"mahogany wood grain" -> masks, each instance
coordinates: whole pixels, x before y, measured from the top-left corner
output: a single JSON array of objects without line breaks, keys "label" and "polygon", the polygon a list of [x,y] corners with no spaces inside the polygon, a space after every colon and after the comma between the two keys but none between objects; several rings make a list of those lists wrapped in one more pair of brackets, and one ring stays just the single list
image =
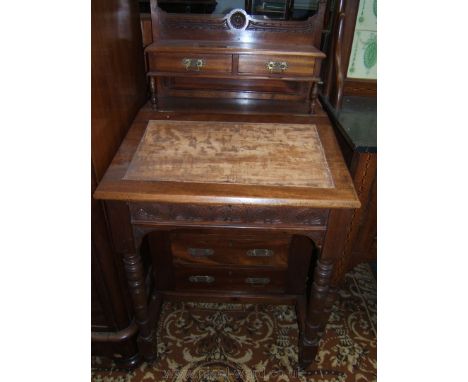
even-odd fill
[{"label": "mahogany wood grain", "polygon": [[[151,71],[158,72],[158,71],[165,72],[180,72],[185,73],[191,69],[193,74],[201,73],[231,73],[232,61],[232,57],[229,55],[220,55],[195,52],[189,53],[174,53],[162,54],[156,53],[152,54],[148,54],[149,67]],[[200,59],[204,65],[198,68],[187,69],[184,63],[185,59],[198,61]]]},{"label": "mahogany wood grain", "polygon": [[[179,98],[187,97],[208,98],[220,97],[233,99],[252,100],[274,100],[297,101],[301,104],[305,102],[308,96],[307,91],[307,83],[296,81],[283,81],[279,79],[255,80],[239,78],[233,79],[224,79],[220,82],[218,79],[175,76],[177,77],[162,78],[162,83],[159,89],[159,98],[175,96]],[[237,108],[237,112],[240,112],[241,108]]]},{"label": "mahogany wood grain", "polygon": [[206,291],[230,291],[240,293],[281,293],[285,291],[286,277],[286,271],[261,268],[253,268],[249,267],[245,268],[195,267],[175,266],[176,284],[175,290]]},{"label": "mahogany wood grain", "polygon": [[193,95],[199,98],[180,98],[174,97],[160,98],[158,101],[158,110],[168,114],[175,114],[192,113],[201,112],[204,116],[208,113],[220,113],[246,116],[253,115],[268,117],[274,116],[275,118],[287,120],[283,118],[285,114],[291,117],[298,116],[310,115],[310,106],[306,99],[299,101],[286,101],[284,96],[280,93],[269,94],[264,92],[262,96],[257,97],[258,92],[252,98],[245,97],[245,93],[234,94],[235,98],[229,96],[221,97],[215,101],[212,97],[220,93],[211,92],[210,98],[203,98],[199,96],[200,92],[196,91]]},{"label": "mahogany wood grain", "polygon": [[[120,264],[114,255],[108,235],[105,212],[102,203],[92,198],[92,239],[91,256],[92,270],[91,268],[92,279],[91,286],[93,291],[92,296],[93,306],[98,309],[92,311],[92,326],[93,330],[99,331],[103,330],[108,331],[125,329],[129,324],[128,318],[131,309],[123,297],[124,279],[120,278],[118,268]],[[97,186],[93,180],[92,184],[94,189]]]},{"label": "mahogany wood grain", "polygon": [[276,54],[264,55],[239,55],[239,67],[238,72],[241,74],[258,74],[260,75],[265,74],[269,75],[270,73],[267,67],[269,62],[282,63],[286,64],[286,68],[282,74],[284,76],[314,76],[315,57],[306,57],[286,55],[281,55],[277,53]]},{"label": "mahogany wood grain", "polygon": [[143,230],[149,229],[153,226],[160,227],[192,227],[196,226],[205,227],[220,227],[227,226],[231,228],[250,228],[257,229],[266,228],[270,230],[293,230],[306,228],[310,231],[325,231],[329,212],[327,209],[293,208],[286,206],[264,206],[208,204],[165,203],[129,202],[131,213],[131,221],[134,227],[138,226]]},{"label": "mahogany wood grain", "polygon": [[[210,184],[142,181],[132,181],[124,179],[129,165],[147,126],[147,122],[139,122],[138,115],[135,121],[113,162],[95,193],[95,197],[99,199],[158,202],[178,202],[182,200],[187,203],[215,203],[258,205],[277,205],[316,208],[358,208],[360,205],[357,199],[351,179],[344,163],[331,127],[329,123],[317,124],[317,129],[334,184],[334,188],[281,187],[229,184]],[[152,118],[158,119],[158,113],[154,113]],[[160,114],[159,118],[165,118],[165,114]],[[142,117],[147,113],[142,111]]]},{"label": "mahogany wood grain", "polygon": [[343,95],[345,96],[349,95],[360,96],[370,96],[377,97],[377,82],[378,81],[374,80],[347,78],[344,82]]},{"label": "mahogany wood grain", "polygon": [[333,284],[337,285],[343,280],[345,273],[358,264],[377,260],[376,246],[377,226],[377,153],[361,153],[355,152],[351,158],[350,167],[350,173],[352,174],[358,196],[361,202],[362,208],[352,210],[350,217],[342,233],[339,241],[343,243],[343,247],[340,250],[338,259],[336,262],[336,269],[333,276]]},{"label": "mahogany wood grain", "polygon": [[290,235],[283,233],[268,233],[250,232],[242,230],[206,230],[204,231],[176,231],[171,234],[171,247],[175,265],[186,266],[198,265],[203,266],[230,266],[269,267],[286,269],[288,265],[287,257],[290,239]]},{"label": "mahogany wood grain", "polygon": [[[270,20],[249,15],[243,9],[235,9],[225,16],[213,15],[176,15],[165,12],[159,8],[157,2],[153,0],[151,4],[153,43],[145,49],[148,59],[149,77],[159,77],[155,86],[151,86],[153,108],[160,108],[159,97],[167,97],[166,86],[162,86],[160,78],[165,77],[171,78],[179,77],[211,79],[216,83],[219,91],[214,93],[209,87],[207,82],[191,90],[194,97],[209,97],[214,100],[211,109],[217,108],[216,103],[219,98],[255,99],[283,99],[281,92],[276,92],[267,85],[262,85],[257,98],[255,92],[250,89],[239,89],[234,92],[227,89],[219,89],[225,80],[247,79],[253,81],[278,80],[319,82],[320,61],[326,56],[319,50],[325,5],[325,1],[320,1],[318,12],[305,21],[292,21]],[[312,95],[312,99],[302,101],[309,103],[307,113],[314,113],[316,92],[301,92]],[[189,96],[187,92],[183,93],[172,92],[172,97]],[[268,93],[274,94],[269,98]]]},{"label": "mahogany wood grain", "polygon": [[[127,0],[96,0],[91,3],[91,43],[91,137],[92,193],[104,174],[138,110],[146,99],[146,83],[142,42],[139,21],[138,6],[135,2]],[[139,361],[135,329],[132,325],[133,309],[127,290],[123,266],[120,256],[116,255],[108,230],[108,218],[106,210],[101,202],[92,199],[91,206],[92,223],[91,232],[92,241],[91,252],[91,287],[92,291],[91,322],[91,351],[93,355],[112,357],[119,367],[134,367]]]},{"label": "mahogany wood grain", "polygon": [[321,188],[334,188],[330,172],[315,125],[308,126],[297,124],[256,124],[225,122],[201,122],[181,123],[177,121],[149,121],[144,135],[124,177],[125,180],[196,183],[212,183],[262,185]]},{"label": "mahogany wood grain", "polygon": [[175,279],[173,265],[173,258],[171,248],[170,232],[161,230],[159,231],[155,231],[148,235],[148,241],[151,259],[152,259],[154,279],[154,286],[157,291],[166,290],[173,290],[175,285]]},{"label": "mahogany wood grain", "polygon": [[[92,143],[91,147],[92,161],[97,181],[99,182],[113,157],[138,110],[146,100],[146,83],[141,33],[139,23],[138,5],[128,0],[123,0],[125,6],[116,0],[96,0],[91,5],[92,46],[91,53],[91,97],[92,101],[91,114],[92,127],[91,132]],[[122,35],[126,36],[125,40],[118,37]]]},{"label": "mahogany wood grain", "polygon": [[324,58],[327,56],[313,45],[307,45],[301,44],[293,45],[287,41],[282,40],[268,41],[259,40],[256,42],[251,41],[247,42],[241,42],[232,38],[225,41],[197,40],[178,40],[168,39],[155,41],[144,50],[149,54],[160,53],[158,54],[175,52],[190,53],[203,51],[208,54],[253,55],[292,55],[296,57],[313,57],[317,59]]},{"label": "mahogany wood grain", "polygon": [[291,239],[290,247],[289,248],[287,285],[286,289],[287,293],[302,295],[306,293],[307,280],[309,273],[309,268],[313,259],[314,243],[310,238],[302,235],[294,235]]},{"label": "mahogany wood grain", "polygon": [[[151,12],[152,18],[153,40],[196,40],[254,42],[258,40],[265,42],[284,42],[299,45],[305,45],[320,46],[320,42],[325,8],[325,0],[320,0],[318,12],[304,21],[271,20],[263,17],[250,16],[243,10],[234,10],[226,16],[198,14],[176,14],[164,12],[158,5],[156,0],[151,0]],[[235,12],[238,17],[230,18]]]},{"label": "mahogany wood grain", "polygon": [[[309,116],[284,113],[289,103],[270,114],[250,115],[248,108],[241,109],[234,102],[231,110],[240,109],[240,114],[223,113],[212,104],[210,113],[201,113],[188,94],[189,100],[181,102],[181,112],[156,112],[149,105],[141,109],[107,172],[95,192],[96,198],[106,200],[106,212],[115,250],[125,268],[133,310],[138,328],[138,350],[143,357],[151,361],[155,355],[153,340],[155,324],[158,318],[163,297],[170,296],[201,298],[225,298],[231,301],[303,301],[299,320],[301,324],[301,361],[311,361],[323,325],[332,265],[336,259],[337,246],[333,233],[339,229],[341,222],[337,215],[360,205],[328,120],[318,104],[316,114]],[[281,185],[223,184],[207,184],[191,182],[124,180],[149,120],[186,120],[258,123],[300,123],[305,130],[315,125],[334,187],[294,187]],[[290,66],[293,75],[274,73],[244,74],[242,81],[258,81],[263,99],[239,99],[254,106],[255,101],[267,101],[275,111],[277,101],[284,101],[281,95],[266,96],[277,86],[278,81],[317,81],[323,54],[318,50],[324,13],[324,2],[320,1],[319,12],[304,22],[277,22],[245,16],[244,25],[236,24],[243,16],[209,17],[197,15],[172,15],[156,11],[157,3],[152,1],[153,42],[164,41],[164,44],[150,44],[147,51],[160,54],[165,66],[157,68],[153,75],[164,73],[170,78],[177,76],[196,81],[198,73],[173,70],[172,66],[181,56],[171,57],[171,53],[192,59],[201,51],[210,55],[228,55],[232,61],[216,65],[226,73],[213,73],[209,80],[221,91],[210,95],[241,96],[243,88],[233,89],[232,82],[243,68],[243,60],[255,68],[259,56],[278,57],[292,54],[300,65],[308,60],[315,60],[310,72]],[[281,254],[279,261],[269,262],[253,267],[239,255],[246,243],[240,233],[233,242],[232,262],[225,254],[219,264],[191,263],[174,263],[171,251],[181,254],[171,243],[171,230],[201,229],[207,237],[215,236],[213,229],[246,230],[253,235],[248,244],[268,243]],[[322,253],[317,266],[309,306],[300,295],[304,292],[308,266],[312,260],[313,244]],[[150,77],[153,103],[159,108],[170,90],[168,86],[161,86],[163,79]],[[316,93],[316,88],[308,84],[282,85],[289,89],[299,89],[297,101],[303,101],[307,108],[313,108],[315,102],[307,97]],[[145,248],[151,248],[154,284],[150,283],[145,264]],[[206,286],[202,280],[212,280],[193,276],[213,276],[215,281]],[[222,82],[231,79],[231,89],[222,88]],[[107,93],[103,99],[114,103],[112,94]],[[199,83],[193,90],[208,93]],[[184,248],[192,242],[193,237],[182,243]],[[285,239],[294,234],[294,238],[286,246]],[[289,268],[283,267],[287,255]],[[125,86],[120,85],[119,91],[125,93]],[[222,244],[213,242],[215,249]],[[266,81],[273,81],[270,88]],[[119,116],[119,123],[126,119]],[[157,291],[151,294],[152,286]],[[139,212],[143,205],[143,216]]]},{"label": "mahogany wood grain", "polygon": [[377,250],[376,246],[377,236],[377,180],[374,178],[368,192],[367,200],[364,200],[363,205],[364,206],[360,224],[360,228],[353,247],[350,263],[348,269],[359,263],[366,262],[376,261],[377,257]]},{"label": "mahogany wood grain", "polygon": [[150,45],[153,41],[152,31],[151,16],[149,13],[140,13],[140,24],[142,35],[142,39],[143,47]]},{"label": "mahogany wood grain", "polygon": [[[310,237],[322,251],[316,270],[311,295],[314,303],[307,308],[300,319],[303,323],[301,337],[301,363],[312,361],[317,349],[318,337],[326,320],[326,309],[332,264],[336,261],[339,244],[334,242],[334,233],[341,228],[341,214],[346,217],[347,207],[359,207],[353,186],[328,120],[319,108],[317,116],[273,116],[216,114],[166,113],[154,111],[148,106],[141,110],[108,171],[95,194],[99,198],[128,203],[130,208],[135,248],[139,247],[144,237],[155,231],[166,231],[183,227],[204,228],[210,229],[224,227],[247,229],[246,222],[250,222],[249,230],[255,229],[261,242],[261,230],[290,233]],[[247,122],[252,123],[278,121],[299,123],[305,126],[316,125],[335,188],[273,187],[189,183],[173,182],[131,181],[123,179],[145,131],[148,121],[161,119]],[[174,290],[164,291],[164,295],[199,298],[210,296],[245,301],[242,296],[264,298],[268,295],[280,297],[285,293],[298,300],[301,295],[293,295],[291,291],[304,291],[304,287],[291,281],[292,274],[290,270],[269,267],[231,266],[197,264],[185,265],[167,263],[166,267],[174,267]],[[289,258],[294,252],[298,262],[292,264],[302,279],[306,277],[304,262],[312,259],[311,242],[306,239],[298,239],[289,248]],[[144,283],[143,276],[133,254],[126,254],[136,267],[127,268],[128,276],[132,288],[134,305],[140,307],[144,298],[141,288]],[[154,314],[151,307],[140,311],[139,330],[147,334],[140,336],[140,352],[148,357],[150,334],[146,332]],[[167,246],[161,242],[157,246],[159,253],[167,251]],[[268,279],[266,284],[252,284],[245,279],[252,278],[261,283]]]},{"label": "mahogany wood grain", "polygon": [[305,319],[303,335],[299,344],[299,361],[302,367],[307,368],[314,360],[318,347],[320,338],[323,332],[325,323],[327,322],[328,314],[326,310],[327,299],[329,294],[329,285],[333,267],[333,263],[331,259],[319,259],[315,267],[313,282],[307,308],[306,321]]}]

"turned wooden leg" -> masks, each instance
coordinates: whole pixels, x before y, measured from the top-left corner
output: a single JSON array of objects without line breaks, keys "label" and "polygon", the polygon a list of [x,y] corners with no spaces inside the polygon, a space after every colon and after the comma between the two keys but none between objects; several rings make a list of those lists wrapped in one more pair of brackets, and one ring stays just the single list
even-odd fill
[{"label": "turned wooden leg", "polygon": [[314,273],[314,277],[307,309],[307,313],[300,344],[299,363],[304,369],[314,361],[318,348],[319,341],[328,319],[329,303],[328,296],[330,287],[330,283],[333,266],[332,260],[318,259]]},{"label": "turned wooden leg", "polygon": [[157,110],[158,105],[157,102],[157,91],[156,80],[155,78],[151,76],[150,79],[150,84],[151,98],[151,102],[154,110]]},{"label": "turned wooden leg", "polygon": [[314,82],[314,83],[311,90],[310,101],[310,106],[309,113],[311,114],[315,114],[316,101],[317,99],[319,88],[320,85],[319,82]]},{"label": "turned wooden leg", "polygon": [[139,333],[137,341],[140,353],[147,361],[151,361],[156,358],[156,354],[153,337],[153,329],[150,325],[148,310],[148,300],[145,288],[145,278],[141,258],[138,253],[129,253],[124,255],[123,259],[125,266],[126,275],[133,304],[135,320],[139,327]]}]

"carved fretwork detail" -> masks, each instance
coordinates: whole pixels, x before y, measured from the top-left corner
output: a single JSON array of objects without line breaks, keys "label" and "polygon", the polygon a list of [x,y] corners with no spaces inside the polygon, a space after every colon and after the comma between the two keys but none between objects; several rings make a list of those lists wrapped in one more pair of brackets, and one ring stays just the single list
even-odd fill
[{"label": "carved fretwork detail", "polygon": [[250,31],[281,32],[299,34],[315,33],[316,27],[314,20],[315,16],[303,21],[264,20],[250,16],[242,9],[234,9],[228,14],[221,18],[192,15],[170,14],[165,12],[161,12],[160,26],[167,30],[200,30],[237,31],[246,30]]},{"label": "carved fretwork detail", "polygon": [[281,32],[290,33],[309,33],[314,32],[315,28],[314,24],[308,20],[304,22],[294,22],[298,24],[296,25],[291,23],[285,24],[287,23],[282,24],[277,22],[266,21],[260,20],[250,20],[245,30],[254,31]]},{"label": "carved fretwork detail", "polygon": [[177,17],[173,18],[168,17],[161,20],[161,25],[167,28],[173,29],[194,30],[230,30],[227,19],[207,19],[203,20],[190,18],[177,15]]},{"label": "carved fretwork detail", "polygon": [[326,226],[328,215],[328,210],[297,207],[253,206],[247,205],[193,205],[169,203],[130,203],[130,209],[133,222],[163,222],[213,224],[237,224],[270,226],[271,225],[278,225],[308,227],[313,226]]}]

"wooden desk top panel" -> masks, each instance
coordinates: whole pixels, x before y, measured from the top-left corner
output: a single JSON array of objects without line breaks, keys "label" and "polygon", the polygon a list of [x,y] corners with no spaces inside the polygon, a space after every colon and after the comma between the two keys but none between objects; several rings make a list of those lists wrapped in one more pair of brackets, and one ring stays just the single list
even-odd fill
[{"label": "wooden desk top panel", "polygon": [[201,183],[217,183],[295,187],[334,188],[332,178],[318,133],[315,125],[256,123],[159,121],[151,120],[126,172],[124,180],[147,181],[159,181]]},{"label": "wooden desk top panel", "polygon": [[[181,203],[197,205],[239,205],[295,207],[320,208],[358,208],[360,204],[354,189],[353,183],[345,164],[328,118],[320,109],[317,115],[302,116],[286,115],[277,116],[265,115],[192,113],[171,113],[154,111],[149,103],[140,110],[105,175],[94,194],[97,199],[121,201],[160,203]],[[273,123],[306,125],[310,130],[310,125],[315,125],[323,149],[334,187],[328,188],[296,187],[224,183],[193,183],[166,181],[142,181],[126,179],[127,173],[148,127],[148,122],[153,120],[191,124],[197,121],[206,125],[207,121],[228,122],[247,124]]]}]

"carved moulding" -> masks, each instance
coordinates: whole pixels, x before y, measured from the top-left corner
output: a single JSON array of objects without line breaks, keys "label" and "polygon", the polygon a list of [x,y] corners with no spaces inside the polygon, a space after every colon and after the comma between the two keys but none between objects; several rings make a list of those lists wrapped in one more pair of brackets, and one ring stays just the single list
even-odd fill
[{"label": "carved moulding", "polygon": [[265,226],[270,227],[274,225],[302,228],[314,228],[325,227],[328,219],[328,209],[314,209],[299,207],[252,206],[250,205],[194,205],[171,203],[129,203],[132,222],[159,223],[187,223],[200,224]]},{"label": "carved moulding", "polygon": [[160,21],[160,25],[165,28],[173,29],[194,30],[222,30],[241,31],[245,30],[252,31],[282,32],[295,33],[311,33],[315,31],[315,24],[312,17],[304,21],[281,21],[279,20],[273,21],[266,19],[265,20],[248,15],[243,9],[234,9],[223,17],[209,17],[197,15],[188,15],[172,14],[159,11],[163,16]]}]

